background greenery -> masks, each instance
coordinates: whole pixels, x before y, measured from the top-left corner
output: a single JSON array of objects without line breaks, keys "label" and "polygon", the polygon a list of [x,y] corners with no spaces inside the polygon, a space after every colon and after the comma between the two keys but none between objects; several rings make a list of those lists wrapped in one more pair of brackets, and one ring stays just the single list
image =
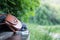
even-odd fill
[{"label": "background greenery", "polygon": [[[47,0],[48,1],[48,3],[44,3],[44,2],[42,3],[42,1],[41,0],[0,0],[0,14],[8,14],[9,13],[17,17],[19,20],[21,20],[22,22],[26,22],[27,25],[30,32],[30,35],[31,37],[30,37],[30,40],[53,40],[53,38],[50,36],[49,35],[51,31],[52,33],[60,33],[60,27],[59,26],[55,26],[60,24],[60,8],[57,7],[57,8],[56,7],[55,8],[53,7],[49,4],[50,0]],[[43,4],[44,3],[44,4]],[[57,6],[57,5],[56,5]],[[58,8],[58,9],[57,8]]]},{"label": "background greenery", "polygon": [[60,19],[59,16],[60,18],[59,14],[60,16],[59,12],[60,14],[59,10],[60,8],[58,9],[53,8],[55,7],[51,7],[49,3],[42,4],[40,0],[28,0],[30,1],[26,0],[0,0],[0,14],[4,14],[2,13],[6,14],[9,13],[14,15],[15,16],[20,20],[23,22],[36,23],[34,24],[45,25],[51,25],[60,24]]},{"label": "background greenery", "polygon": [[[39,0],[28,0],[30,1],[26,0],[15,0],[17,1],[13,0],[1,0],[0,3],[0,15],[2,13],[7,14],[8,13],[12,14],[17,17],[17,18],[23,22],[36,23],[34,24],[45,25],[51,25],[60,24],[60,23],[59,19],[60,21],[59,14],[60,12],[58,11],[56,11],[58,10],[54,8],[49,5],[49,3],[47,4],[41,4],[43,3],[40,4],[41,1]],[[58,13],[58,16],[55,14]]]},{"label": "background greenery", "polygon": [[6,13],[10,13],[14,15],[20,19],[22,21],[27,22],[29,17],[32,16],[34,16],[35,10],[38,6],[39,8],[40,2],[40,0],[28,0],[30,1],[26,0],[0,0],[0,11]]},{"label": "background greenery", "polygon": [[[31,24],[32,23],[36,23],[40,25],[55,25],[60,24],[60,23],[59,19],[60,21],[59,15],[59,11],[58,11],[52,7],[48,4],[44,4],[42,5],[36,10],[35,15],[36,16],[31,16],[30,19]],[[59,16],[56,15],[57,13],[58,15]]]}]

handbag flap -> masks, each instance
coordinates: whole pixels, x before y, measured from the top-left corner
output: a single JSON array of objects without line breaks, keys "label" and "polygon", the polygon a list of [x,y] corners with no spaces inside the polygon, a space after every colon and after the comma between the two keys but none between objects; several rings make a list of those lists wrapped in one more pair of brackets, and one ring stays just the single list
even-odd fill
[{"label": "handbag flap", "polygon": [[20,21],[14,16],[10,14],[8,14],[5,20],[7,24],[11,25],[10,29],[11,28],[13,28],[13,27],[18,30],[21,29],[22,25]]},{"label": "handbag flap", "polygon": [[10,14],[8,14],[5,20],[12,24],[17,24],[18,22],[16,17]]}]

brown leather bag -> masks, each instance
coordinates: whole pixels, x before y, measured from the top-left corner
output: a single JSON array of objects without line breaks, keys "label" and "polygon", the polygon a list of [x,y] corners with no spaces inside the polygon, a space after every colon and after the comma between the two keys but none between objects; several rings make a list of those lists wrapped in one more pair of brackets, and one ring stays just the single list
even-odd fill
[{"label": "brown leather bag", "polygon": [[[0,20],[3,19],[5,19],[3,21],[5,22],[0,22],[0,25],[4,25],[2,26],[0,26],[5,28],[0,30],[3,30],[7,27],[8,27],[12,30],[14,34],[13,34],[9,37],[5,39],[8,40],[22,40],[22,38],[21,34],[17,34],[16,30],[17,31],[20,30],[22,26],[21,22],[14,16],[10,14],[4,15],[6,14],[1,14],[0,16]],[[7,23],[7,26],[4,26],[6,25]],[[2,38],[4,39],[3,36]],[[2,18],[3,17],[5,18]],[[8,33],[9,33],[9,32],[8,31]],[[5,33],[4,32],[4,34],[5,34]],[[3,35],[3,34],[2,33],[2,35]]]},{"label": "brown leather bag", "polygon": [[14,16],[10,14],[7,14],[7,16],[5,20],[5,23],[8,24],[10,29],[14,32],[15,32],[21,29],[22,25],[20,21]]}]

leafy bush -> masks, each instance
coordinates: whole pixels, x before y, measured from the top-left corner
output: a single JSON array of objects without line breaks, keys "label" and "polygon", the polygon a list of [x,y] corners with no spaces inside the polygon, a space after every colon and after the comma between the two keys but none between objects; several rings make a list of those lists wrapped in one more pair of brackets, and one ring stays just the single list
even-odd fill
[{"label": "leafy bush", "polygon": [[12,14],[19,18],[20,20],[25,21],[26,19],[24,18],[28,18],[32,13],[33,16],[35,8],[39,6],[40,4],[40,0],[0,0],[0,11],[1,11],[5,13],[7,13],[7,12]]},{"label": "leafy bush", "polygon": [[44,4],[45,5],[41,5],[40,8],[37,9],[34,17],[30,17],[31,21],[30,19],[30,22],[35,23],[42,25],[51,25],[60,24],[60,20],[59,22],[56,18],[56,13],[57,15],[58,11],[55,11],[57,10],[52,7],[48,5]]}]

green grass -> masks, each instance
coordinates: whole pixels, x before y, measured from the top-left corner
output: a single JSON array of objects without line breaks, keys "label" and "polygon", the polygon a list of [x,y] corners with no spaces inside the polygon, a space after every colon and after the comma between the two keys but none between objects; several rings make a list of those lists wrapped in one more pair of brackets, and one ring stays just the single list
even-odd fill
[{"label": "green grass", "polygon": [[43,29],[42,26],[37,25],[33,24],[27,24],[28,26],[28,28],[30,32],[30,40],[52,40],[52,39],[48,34],[48,32],[43,32],[45,31],[41,29]]},{"label": "green grass", "polygon": [[28,28],[30,32],[30,40],[52,40],[52,37],[50,36],[49,35],[50,32],[59,33],[60,33],[60,29],[59,25],[51,26],[42,26],[35,24],[31,24],[27,23]]},{"label": "green grass", "polygon": [[43,27],[45,30],[56,33],[60,33],[60,25],[55,25],[53,26],[47,26]]}]

